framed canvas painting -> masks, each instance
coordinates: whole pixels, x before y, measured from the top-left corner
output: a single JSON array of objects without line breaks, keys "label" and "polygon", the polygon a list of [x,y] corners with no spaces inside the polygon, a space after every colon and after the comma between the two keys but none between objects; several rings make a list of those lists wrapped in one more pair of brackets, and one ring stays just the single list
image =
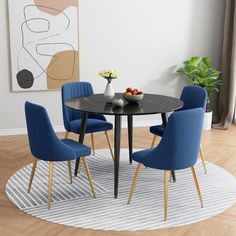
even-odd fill
[{"label": "framed canvas painting", "polygon": [[65,83],[79,80],[79,64],[78,31],[78,0],[8,0],[9,16],[10,39],[11,57],[12,79],[12,90],[17,91],[58,90]]}]

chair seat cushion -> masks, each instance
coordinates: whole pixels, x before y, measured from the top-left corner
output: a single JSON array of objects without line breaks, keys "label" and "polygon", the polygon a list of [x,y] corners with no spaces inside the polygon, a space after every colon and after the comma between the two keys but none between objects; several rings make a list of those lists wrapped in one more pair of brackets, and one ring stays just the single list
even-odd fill
[{"label": "chair seat cushion", "polygon": [[150,132],[161,137],[163,136],[164,132],[165,129],[163,125],[157,125],[155,126],[151,126],[150,128]]},{"label": "chair seat cushion", "polygon": [[139,151],[133,153],[132,155],[132,159],[135,161],[140,162],[138,163],[143,163],[143,165],[145,161],[145,157],[153,151],[153,149],[147,149]]},{"label": "chair seat cushion", "polygon": [[133,160],[139,162],[137,163],[141,163],[145,166],[151,168],[162,170],[173,170],[169,167],[169,163],[165,161],[165,159],[159,157],[155,151],[156,148],[152,149],[147,149],[133,153],[132,158]]},{"label": "chair seat cushion", "polygon": [[[168,161],[167,161],[159,156],[158,155],[155,151],[156,148],[152,149],[148,149],[140,151],[133,153],[132,158],[133,160],[143,164],[145,166],[151,168],[162,170],[173,170]],[[175,170],[177,170],[176,168]]]},{"label": "chair seat cushion", "polygon": [[[113,124],[106,121],[97,119],[87,119],[86,133],[90,133],[97,132],[105,131],[113,129]],[[79,134],[80,133],[81,121],[83,120],[79,119],[78,120],[74,120],[70,122],[70,131],[74,133]]]},{"label": "chair seat cushion", "polygon": [[62,142],[68,146],[69,146],[74,150],[76,154],[76,158],[77,158],[90,155],[91,153],[91,148],[87,146],[73,140],[69,139],[61,139]]}]

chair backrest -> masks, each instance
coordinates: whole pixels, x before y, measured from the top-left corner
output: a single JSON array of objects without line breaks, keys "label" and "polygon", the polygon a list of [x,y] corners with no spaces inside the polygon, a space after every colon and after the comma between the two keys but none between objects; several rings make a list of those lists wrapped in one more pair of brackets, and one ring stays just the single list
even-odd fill
[{"label": "chair backrest", "polygon": [[68,131],[70,131],[70,127],[69,122],[73,120],[80,119],[81,119],[82,115],[82,113],[78,111],[71,109],[65,106],[65,102],[70,99],[83,97],[87,97],[92,95],[93,94],[93,90],[91,84],[88,82],[74,82],[70,83],[66,83],[62,86],[61,90],[62,102],[63,120],[65,129]]},{"label": "chair backrest", "polygon": [[207,92],[204,88],[197,86],[185,86],[183,90],[180,99],[184,102],[184,106],[180,109],[178,110],[183,110],[197,108],[201,107],[205,112],[206,108],[207,96]]},{"label": "chair backrest", "polygon": [[54,131],[46,110],[44,107],[29,102],[25,102],[25,112],[30,148],[32,155],[37,158],[48,161],[55,161],[64,160],[66,155],[66,160],[75,159],[75,153],[72,149],[61,142],[56,135]]},{"label": "chair backrest", "polygon": [[199,148],[202,130],[203,121],[204,115],[204,110],[201,108],[197,108],[174,112],[170,117],[166,128],[163,136],[161,140],[159,145],[147,156],[147,161],[151,167],[160,169],[169,170],[174,170],[183,169],[194,165],[198,158]]}]

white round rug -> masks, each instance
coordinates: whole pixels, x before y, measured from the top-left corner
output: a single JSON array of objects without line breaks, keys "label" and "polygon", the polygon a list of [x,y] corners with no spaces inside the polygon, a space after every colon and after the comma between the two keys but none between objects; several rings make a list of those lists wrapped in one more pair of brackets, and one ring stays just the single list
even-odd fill
[{"label": "white round rug", "polygon": [[222,212],[236,202],[236,179],[222,168],[211,163],[207,163],[207,168],[208,174],[205,176],[201,161],[197,162],[195,166],[204,202],[204,208],[201,209],[190,168],[176,172],[177,183],[169,182],[168,218],[166,222],[163,221],[163,207],[164,203],[163,186],[164,175],[163,171],[147,168],[142,168],[130,206],[127,204],[128,196],[136,167],[137,163],[129,164],[128,149],[121,149],[121,153],[119,183],[119,195],[118,199],[114,199],[113,194],[113,162],[108,149],[100,149],[96,151],[96,156],[87,157],[97,196],[96,200],[92,197],[83,166],[81,169],[81,174],[73,178],[73,185],[69,184],[67,169],[67,163],[56,163],[54,170],[52,201],[52,205],[49,211],[47,207],[48,162],[39,161],[30,195],[27,192],[27,187],[32,166],[30,165],[24,167],[12,175],[7,182],[5,191],[10,201],[18,208],[31,215],[50,222],[62,224],[68,226],[98,230],[114,230],[118,231],[151,230],[162,228],[179,226],[194,223],[209,218]]}]

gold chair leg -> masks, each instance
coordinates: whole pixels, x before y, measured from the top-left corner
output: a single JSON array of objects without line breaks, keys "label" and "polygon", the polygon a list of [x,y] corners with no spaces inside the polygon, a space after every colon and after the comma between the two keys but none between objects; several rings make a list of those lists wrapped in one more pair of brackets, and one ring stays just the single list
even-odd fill
[{"label": "gold chair leg", "polygon": [[78,167],[78,173],[80,173],[81,169],[81,162],[80,160]]},{"label": "gold chair leg", "polygon": [[30,191],[33,180],[36,168],[37,164],[37,161],[39,160],[35,159],[34,158],[32,169],[29,183],[28,188],[28,194]]},{"label": "gold chair leg", "polygon": [[72,175],[71,166],[71,162],[72,161],[68,160],[68,170],[70,181],[71,185],[72,183]]},{"label": "gold chair leg", "polygon": [[154,135],[151,146],[151,148],[154,148],[157,137],[157,135]]},{"label": "gold chair leg", "polygon": [[170,171],[164,171],[164,221],[168,220],[167,219],[167,215],[168,203],[168,182],[170,174]]},{"label": "gold chair leg", "polygon": [[191,168],[193,177],[194,179],[195,184],[198,194],[199,199],[201,204],[202,209],[203,207],[203,202],[201,193],[199,185],[197,178],[197,176],[193,165]]},{"label": "gold chair leg", "polygon": [[48,185],[48,209],[50,209],[51,205],[51,200],[52,188],[53,174],[53,170],[54,162],[50,162],[49,168],[49,172]]},{"label": "gold chair leg", "polygon": [[107,131],[105,131],[105,133],[109,147],[111,154],[113,160],[114,160],[114,156],[111,144],[109,136]]},{"label": "gold chair leg", "polygon": [[89,168],[87,161],[85,157],[82,157],[83,162],[85,167],[86,173],[87,174],[91,189],[92,193],[94,198],[96,198],[95,190],[94,189],[92,179]]},{"label": "gold chair leg", "polygon": [[69,132],[67,130],[65,133],[65,139],[67,139],[69,135]]},{"label": "gold chair leg", "polygon": [[139,163],[136,169],[136,171],[133,181],[131,189],[129,195],[127,204],[130,204],[133,193],[138,179],[139,173],[142,167],[142,165],[143,164]]},{"label": "gold chair leg", "polygon": [[201,143],[199,149],[200,153],[200,159],[201,157],[202,164],[204,168],[205,174],[207,174],[206,166],[205,163],[203,151]]},{"label": "gold chair leg", "polygon": [[93,155],[95,155],[95,150],[94,141],[94,137],[92,132],[91,135],[91,139],[92,147]]}]

